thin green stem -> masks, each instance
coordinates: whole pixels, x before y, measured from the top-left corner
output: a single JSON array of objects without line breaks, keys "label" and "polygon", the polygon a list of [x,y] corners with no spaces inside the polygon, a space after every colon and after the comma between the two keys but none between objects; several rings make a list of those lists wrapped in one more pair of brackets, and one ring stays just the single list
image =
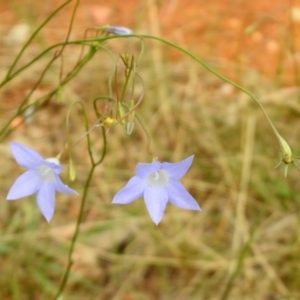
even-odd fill
[{"label": "thin green stem", "polygon": [[128,83],[129,85],[129,80],[134,67],[134,60],[132,56],[130,66],[128,66],[128,62],[127,62],[122,58],[121,58],[124,64],[126,69],[125,72],[125,82],[122,89],[121,97],[119,101],[120,102],[122,103],[124,101],[125,95],[127,89]]},{"label": "thin green stem", "polygon": [[72,29],[74,22],[75,17],[80,0],[76,0],[75,6],[72,12],[71,18],[67,34],[65,42],[60,51],[60,54],[62,54],[64,50],[64,49],[67,44],[69,40]]},{"label": "thin green stem", "polygon": [[207,64],[196,56],[187,50],[171,42],[158,37],[146,35],[142,35],[141,38],[144,38],[156,40],[168,45],[178,50],[192,58],[199,63],[207,70],[222,80],[230,84],[240,90],[246,94],[259,106],[267,120],[273,131],[279,142],[280,143],[281,139],[280,141],[281,136],[273,124],[260,101],[253,96],[250,92],[241,86],[230,80],[213,69]]},{"label": "thin green stem", "polygon": [[[52,96],[56,94],[61,87],[65,85],[78,74],[78,73],[85,65],[94,55],[96,51],[96,49],[92,48],[90,48],[90,50],[73,71],[68,74],[61,82],[60,85],[47,94],[43,96],[44,100],[39,104],[35,104],[39,101],[38,99],[34,105],[35,105],[35,111],[36,111],[41,107],[45,105],[51,98]],[[22,114],[29,107],[24,107],[25,102],[24,101],[27,101],[27,98],[23,101],[23,102],[20,108],[17,111],[10,119],[5,126],[3,126],[0,132],[0,141],[1,141],[12,131],[8,129],[10,127],[9,126],[17,116]],[[53,60],[53,58],[48,64],[45,70],[47,70],[50,64],[52,64]]]},{"label": "thin green stem", "polygon": [[24,45],[16,57],[14,61],[8,71],[6,76],[5,77],[4,82],[6,82],[10,77],[12,72],[19,60],[22,55],[26,49],[32,41],[45,25],[55,16],[58,12],[72,1],[73,0],[67,0],[67,1],[57,8],[54,12],[49,15],[46,19],[33,33],[28,40]]},{"label": "thin green stem", "polygon": [[[82,45],[96,48],[98,50],[103,43],[107,40],[113,39],[120,38],[119,36],[109,36],[109,37],[93,39],[85,40],[78,40],[65,42],[61,42],[53,45],[49,47],[43,51],[30,61],[8,76],[6,76],[4,80],[0,83],[0,88],[2,87],[18,75],[23,71],[40,59],[52,50],[59,47],[67,45]],[[93,44],[95,42],[99,43],[97,45]]]},{"label": "thin green stem", "polygon": [[61,81],[60,86],[62,86],[64,85],[77,75],[78,73],[87,63],[95,54],[97,50],[95,47],[90,47],[89,51],[83,59],[77,64],[75,69],[72,71]]},{"label": "thin green stem", "polygon": [[[92,151],[90,138],[89,134],[86,135],[87,139],[87,146],[91,163],[92,164],[86,181],[84,187],[79,213],[77,220],[75,230],[71,242],[68,255],[68,263],[64,273],[62,281],[57,293],[53,299],[57,300],[63,292],[67,283],[73,263],[73,259],[72,258],[75,246],[77,240],[79,235],[80,225],[82,221],[83,217],[84,209],[88,193],[88,188],[92,179],[95,169],[98,165],[102,163],[106,154],[106,150],[107,146],[106,136],[104,128],[102,126],[103,147],[102,154],[99,160],[95,162]],[[88,126],[86,122],[85,126],[87,131]],[[88,117],[85,113],[85,119]]]},{"label": "thin green stem", "polygon": [[68,256],[68,262],[62,281],[59,289],[57,293],[54,298],[56,300],[58,299],[64,290],[65,287],[68,279],[73,262],[72,257],[75,245],[76,242],[79,234],[80,225],[83,217],[83,214],[88,192],[88,187],[91,181],[96,165],[92,165],[85,184],[84,187],[83,194],[81,202],[80,209],[76,224],[75,230],[72,238]]},{"label": "thin green stem", "polygon": [[[54,55],[54,56],[49,62],[45,68],[42,72],[42,73],[38,80],[35,84],[31,90],[19,106],[16,112],[10,119],[2,128],[0,132],[0,142],[2,141],[5,136],[5,133],[7,133],[8,128],[15,118],[19,115],[23,114],[30,106],[25,107],[29,99],[40,83],[44,77],[47,71],[58,56],[56,55]],[[32,104],[33,106],[36,104]]]}]

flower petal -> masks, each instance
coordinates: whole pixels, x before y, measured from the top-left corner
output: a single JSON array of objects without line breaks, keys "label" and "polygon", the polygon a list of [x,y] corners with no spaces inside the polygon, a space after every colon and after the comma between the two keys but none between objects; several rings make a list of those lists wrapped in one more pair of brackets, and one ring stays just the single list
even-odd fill
[{"label": "flower petal", "polygon": [[143,195],[143,192],[146,186],[143,180],[136,176],[133,176],[128,182],[125,187],[118,192],[114,197],[112,203],[115,204],[126,204],[131,202],[135,200]]},{"label": "flower petal", "polygon": [[48,184],[43,184],[40,190],[38,191],[36,200],[40,210],[47,221],[49,223],[53,215],[55,206],[55,187],[53,183],[46,183]]},{"label": "flower petal", "polygon": [[24,173],[16,179],[16,180],[10,189],[6,198],[8,200],[13,200],[33,194],[38,191],[41,187],[42,186],[42,182],[37,174],[37,172],[33,170],[29,170]]},{"label": "flower petal", "polygon": [[138,176],[143,179],[148,175],[161,169],[161,163],[158,161],[154,161],[156,162],[148,163],[138,163],[137,167],[136,168],[136,172],[137,176]]},{"label": "flower petal", "polygon": [[168,186],[166,188],[168,192],[169,198],[169,202],[176,206],[184,209],[193,210],[201,210],[199,205],[193,197],[191,196],[180,182],[170,177]]},{"label": "flower petal", "polygon": [[168,201],[168,194],[165,188],[159,188],[147,187],[144,192],[144,200],[151,218],[156,225],[158,225],[162,218],[165,210],[166,205]]},{"label": "flower petal", "polygon": [[23,167],[29,169],[33,169],[43,161],[43,159],[40,155],[40,154],[33,150],[27,147],[17,143],[11,142],[10,145],[11,150],[14,157],[18,164]]},{"label": "flower petal", "polygon": [[58,175],[55,174],[54,184],[55,186],[55,190],[56,190],[64,194],[74,194],[78,195],[78,193],[74,190],[70,188],[62,182]]},{"label": "flower petal", "polygon": [[175,163],[170,163],[166,162],[162,163],[162,169],[166,171],[169,175],[171,177],[176,179],[180,179],[183,175],[184,176],[187,171],[190,167],[193,161],[194,157],[195,156],[191,156],[179,162]]},{"label": "flower petal", "polygon": [[108,26],[107,28],[107,32],[112,33],[118,35],[129,35],[133,34],[132,30],[128,28],[120,26]]}]

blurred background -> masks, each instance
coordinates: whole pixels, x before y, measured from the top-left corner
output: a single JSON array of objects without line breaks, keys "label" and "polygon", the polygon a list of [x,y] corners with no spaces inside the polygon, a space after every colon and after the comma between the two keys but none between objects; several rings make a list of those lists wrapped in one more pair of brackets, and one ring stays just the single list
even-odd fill
[{"label": "blurred background", "polygon": [[[145,84],[145,97],[137,112],[149,134],[152,152],[162,161],[176,162],[194,154],[194,163],[182,181],[201,207],[201,212],[185,211],[168,204],[163,220],[157,228],[152,222],[141,199],[125,206],[111,205],[112,197],[134,175],[137,162],[150,162],[151,158],[147,152],[147,136],[137,121],[133,133],[128,137],[121,125],[110,129],[107,136],[108,149],[105,160],[96,170],[90,186],[79,237],[73,254],[74,262],[62,299],[167,300],[220,299],[271,300],[300,299],[300,197],[299,192],[300,172],[291,166],[285,179],[283,166],[273,169],[280,159],[280,149],[275,136],[258,106],[245,94],[210,73],[186,55],[156,41],[144,39],[145,52],[139,62],[138,71]],[[81,0],[78,7],[70,40],[82,39],[87,29],[109,24],[130,27],[135,33],[160,36],[189,50],[218,72],[247,89],[260,100],[277,129],[290,145],[295,155],[299,154],[300,76],[300,1],[273,0],[213,0],[123,1]],[[70,103],[79,99],[86,105],[91,125],[97,120],[91,106],[94,98],[108,94],[108,82],[120,54],[140,55],[141,42],[133,37],[110,40],[105,46],[115,55],[113,60],[106,51],[100,50],[75,78],[62,89],[61,93],[26,119],[21,115],[13,119],[0,145],[1,208],[0,213],[0,299],[52,299],[58,290],[67,261],[68,252],[80,206],[80,197],[59,194],[56,198],[56,210],[51,223],[47,224],[36,205],[34,196],[14,202],[4,201],[10,186],[23,171],[14,161],[8,145],[10,141],[19,142],[36,150],[45,158],[56,156],[65,144],[65,117]],[[63,1],[0,0],[0,81],[4,78],[14,59],[35,29],[60,5]],[[37,83],[47,63],[54,56],[52,51],[0,89],[0,129],[5,127],[17,111],[19,105]],[[51,45],[65,40],[75,4],[73,0],[51,19],[22,55],[15,69],[21,67]],[[81,194],[90,168],[85,141],[81,141],[72,151],[76,172],[76,182],[68,179],[67,157],[62,157],[62,180]],[[58,85],[61,61],[50,68],[28,100],[33,103]],[[71,114],[71,138],[75,141],[85,132],[80,109],[74,109]],[[67,45],[63,57],[64,73],[76,65],[81,48]],[[100,128],[92,132],[94,152],[100,151],[103,145]],[[137,86],[137,97],[142,93]]]}]

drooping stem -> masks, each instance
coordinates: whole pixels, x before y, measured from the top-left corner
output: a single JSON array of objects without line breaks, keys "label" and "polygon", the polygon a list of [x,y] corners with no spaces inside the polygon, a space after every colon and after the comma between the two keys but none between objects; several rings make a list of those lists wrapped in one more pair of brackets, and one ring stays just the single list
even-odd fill
[{"label": "drooping stem", "polygon": [[[48,16],[44,22],[39,26],[38,27],[30,37],[26,43],[24,45],[16,57],[14,61],[9,69],[5,78],[1,85],[2,86],[7,80],[11,75],[12,72],[20,58],[24,52],[31,42],[41,30],[57,13],[64,7],[69,4],[72,0],[68,0],[65,2],[60,6],[52,13]],[[68,32],[67,39],[69,38],[70,32]],[[72,24],[73,24],[72,20],[69,28],[71,28]]]},{"label": "drooping stem", "polygon": [[139,37],[156,40],[168,45],[180,51],[188,56],[192,58],[199,63],[207,70],[225,82],[226,82],[245,93],[246,94],[257,104],[263,113],[272,129],[275,135],[279,142],[280,144],[282,138],[275,127],[272,122],[260,101],[254,96],[246,89],[227,78],[219,73],[213,69],[207,64],[202,60],[192,53],[185,49],[171,42],[161,38],[153,36],[143,35]]}]

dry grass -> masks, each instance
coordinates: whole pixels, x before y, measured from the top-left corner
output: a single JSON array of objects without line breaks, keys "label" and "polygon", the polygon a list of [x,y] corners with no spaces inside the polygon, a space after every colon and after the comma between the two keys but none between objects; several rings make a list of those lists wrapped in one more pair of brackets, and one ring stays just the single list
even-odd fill
[{"label": "dry grass", "polygon": [[[133,134],[127,137],[122,126],[114,126],[107,134],[108,146],[106,159],[96,170],[90,186],[79,237],[73,256],[74,263],[63,299],[163,300],[224,299],[263,300],[300,299],[299,229],[300,221],[299,172],[293,167],[285,180],[282,169],[273,169],[280,157],[276,139],[261,112],[246,96],[212,75],[183,55],[174,62],[167,57],[175,51],[146,40],[146,52],[139,65],[139,73],[145,82],[146,90],[144,100],[137,112],[148,130],[151,140],[151,149],[160,161],[177,161],[194,154],[194,164],[182,181],[201,206],[202,212],[183,211],[168,204],[162,223],[157,227],[152,223],[141,199],[127,206],[111,206],[111,199],[133,174],[136,162],[148,162],[151,158],[147,153],[147,140],[143,129],[136,122]],[[1,241],[0,246],[1,273],[0,278],[0,299],[52,299],[56,293],[66,265],[68,251],[80,205],[80,197],[58,194],[54,218],[48,226],[35,205],[34,198],[13,202],[4,201],[8,189],[21,170],[14,162],[8,148],[8,141],[20,142],[38,150],[45,157],[55,156],[62,148],[65,141],[65,116],[69,103],[82,99],[88,110],[91,125],[95,120],[91,103],[95,97],[108,93],[107,83],[113,67],[113,62],[105,51],[99,51],[93,59],[63,91],[60,104],[54,101],[35,113],[30,121],[14,129],[0,145],[1,159],[0,177],[2,184],[0,191],[2,202],[0,216]],[[299,103],[297,86],[279,88],[275,80],[267,78],[250,68],[242,67],[243,71],[239,81],[246,88],[251,90],[262,102],[277,128],[290,144],[295,153],[300,153],[299,136]],[[0,125],[4,126],[35,81],[45,62],[41,61],[25,73],[19,76],[0,91]],[[71,185],[81,194],[90,167],[85,142],[81,141],[73,150],[77,179]],[[140,43],[132,39],[118,39],[106,44],[118,57],[119,53],[139,53]],[[50,70],[34,96],[38,98],[57,85],[59,68],[57,64]],[[149,14],[150,34],[160,34],[159,24],[155,22],[158,8],[155,1],[148,0],[144,7]],[[74,141],[85,131],[80,109],[73,109],[71,135]],[[76,59],[78,47],[67,47],[65,58],[65,68],[71,67]],[[99,151],[103,145],[99,128],[92,132],[94,152]],[[28,60],[44,46],[34,43],[28,50],[22,61]],[[227,67],[217,57],[213,57],[215,67],[226,76]],[[6,49],[0,58],[0,62],[7,68],[12,58]],[[66,167],[62,178],[68,183]],[[283,51],[289,51],[283,43]],[[67,157],[62,162],[67,166]]]}]

